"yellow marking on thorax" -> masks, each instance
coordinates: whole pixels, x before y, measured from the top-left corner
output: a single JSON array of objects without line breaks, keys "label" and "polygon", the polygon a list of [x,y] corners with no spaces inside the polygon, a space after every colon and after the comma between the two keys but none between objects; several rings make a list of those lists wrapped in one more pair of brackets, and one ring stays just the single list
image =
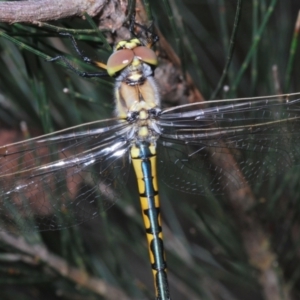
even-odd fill
[{"label": "yellow marking on thorax", "polygon": [[148,111],[142,110],[139,112],[139,119],[142,120],[146,120],[148,118],[149,114],[146,112]]},{"label": "yellow marking on thorax", "polygon": [[140,137],[144,137],[145,139],[148,135],[149,137],[149,131],[147,126],[143,126],[139,128],[138,135]]}]

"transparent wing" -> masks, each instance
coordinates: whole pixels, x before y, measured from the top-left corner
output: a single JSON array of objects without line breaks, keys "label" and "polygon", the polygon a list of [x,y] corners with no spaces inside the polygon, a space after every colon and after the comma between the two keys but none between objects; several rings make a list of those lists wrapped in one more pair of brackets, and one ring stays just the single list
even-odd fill
[{"label": "transparent wing", "polygon": [[95,217],[101,210],[106,209],[114,203],[117,193],[121,191],[128,172],[128,154],[129,144],[125,138],[130,128],[125,121],[109,119],[67,129],[62,131],[17,143],[0,147],[0,227],[11,230],[18,227],[24,230],[32,230],[32,226],[39,230],[53,230],[80,223]]},{"label": "transparent wing", "polygon": [[170,187],[187,192],[199,194],[224,194],[229,187],[237,190],[246,186],[261,182],[284,171],[300,162],[300,94],[274,96],[272,97],[251,99],[231,100],[232,103],[228,104],[228,100],[194,104],[182,106],[175,108],[164,110],[158,122],[163,134],[159,142],[159,154],[160,174]]}]

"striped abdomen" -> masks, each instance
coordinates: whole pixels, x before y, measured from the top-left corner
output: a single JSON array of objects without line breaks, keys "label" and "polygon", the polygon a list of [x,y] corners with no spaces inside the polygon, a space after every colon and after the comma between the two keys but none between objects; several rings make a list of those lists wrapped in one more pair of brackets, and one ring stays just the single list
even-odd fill
[{"label": "striped abdomen", "polygon": [[167,270],[163,242],[160,211],[160,204],[159,200],[157,179],[156,172],[156,149],[154,144],[142,141],[133,146],[132,145],[131,154],[132,161],[137,178],[141,205],[143,217],[147,238],[151,264],[153,274],[157,300],[170,300],[167,278]]}]

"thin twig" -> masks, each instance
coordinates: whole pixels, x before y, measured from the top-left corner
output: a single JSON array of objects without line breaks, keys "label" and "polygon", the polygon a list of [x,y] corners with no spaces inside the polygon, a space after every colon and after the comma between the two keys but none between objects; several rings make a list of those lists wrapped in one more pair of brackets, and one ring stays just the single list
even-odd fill
[{"label": "thin twig", "polygon": [[118,299],[123,300],[127,300],[132,299],[127,296],[120,290],[112,286],[106,282],[98,278],[96,278],[77,268],[70,266],[65,260],[60,257],[49,252],[45,246],[41,244],[31,245],[25,241],[25,239],[21,237],[16,237],[7,233],[3,231],[0,231],[0,240],[7,245],[12,247],[17,250],[25,254],[35,258],[36,261],[41,261],[49,267],[56,271],[58,274],[95,293],[112,300]]}]

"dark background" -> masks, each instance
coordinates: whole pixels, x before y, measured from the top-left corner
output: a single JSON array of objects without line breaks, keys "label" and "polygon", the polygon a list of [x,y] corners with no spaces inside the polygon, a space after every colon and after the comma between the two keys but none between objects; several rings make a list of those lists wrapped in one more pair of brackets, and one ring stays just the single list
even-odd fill
[{"label": "dark background", "polygon": [[[162,209],[171,294],[173,300],[190,299],[272,299],[264,289],[267,285],[260,280],[264,266],[254,267],[249,256],[249,249],[245,249],[242,231],[232,212],[229,199],[208,198],[180,193],[161,183]],[[13,43],[2,37],[0,41],[1,56],[0,65],[0,144],[4,144],[23,139],[29,134],[33,136],[90,121],[111,117],[113,112],[113,80],[83,80],[62,66],[48,63],[33,53],[19,48]],[[61,257],[71,265],[111,284],[124,291],[134,299],[154,299],[151,274],[134,178],[128,179],[128,191],[122,191],[122,198],[102,217],[70,229],[42,234],[39,243]],[[238,1],[228,0],[166,1],[173,10],[169,12],[163,0],[149,1],[155,24],[181,60],[182,68],[177,68],[158,45],[161,63],[166,69],[158,69],[157,77],[163,72],[170,79],[168,87],[160,86],[163,106],[181,104],[190,91],[181,69],[188,71],[195,85],[206,100],[211,98],[217,86],[225,64]],[[300,7],[299,1],[284,0],[274,1],[244,1],[235,39],[235,48],[228,73],[215,99],[260,96],[300,91],[300,48],[294,48],[295,54],[291,55],[295,23]],[[267,181],[263,186],[253,187],[256,203],[253,209],[253,220],[260,223],[266,238],[262,243],[262,248],[268,248],[275,277],[275,287],[281,291],[282,299],[300,299],[299,284],[299,169],[295,168]],[[51,270],[47,264],[24,260],[23,253],[1,241],[0,246],[0,299],[105,299],[88,289],[81,286]],[[77,57],[68,40],[59,37],[50,29],[18,24],[14,25],[1,24],[1,29],[11,36],[50,56],[54,56],[60,51],[70,53],[73,58]],[[103,50],[97,39],[82,38],[79,43],[88,55],[104,62],[110,53]],[[74,28],[90,28],[88,22],[75,19],[54,22],[56,26]],[[254,48],[254,39],[261,27],[260,43]],[[28,130],[20,131],[20,121],[26,121]],[[274,9],[265,25],[261,26],[268,19],[268,9],[273,3]],[[12,254],[22,258],[11,261],[6,254]],[[70,94],[62,93],[64,87],[69,87]],[[74,61],[81,69],[85,68],[84,64]],[[181,92],[179,100],[171,95]],[[269,261],[264,261],[266,266],[270,268]],[[227,92],[224,85],[230,87]]]}]

